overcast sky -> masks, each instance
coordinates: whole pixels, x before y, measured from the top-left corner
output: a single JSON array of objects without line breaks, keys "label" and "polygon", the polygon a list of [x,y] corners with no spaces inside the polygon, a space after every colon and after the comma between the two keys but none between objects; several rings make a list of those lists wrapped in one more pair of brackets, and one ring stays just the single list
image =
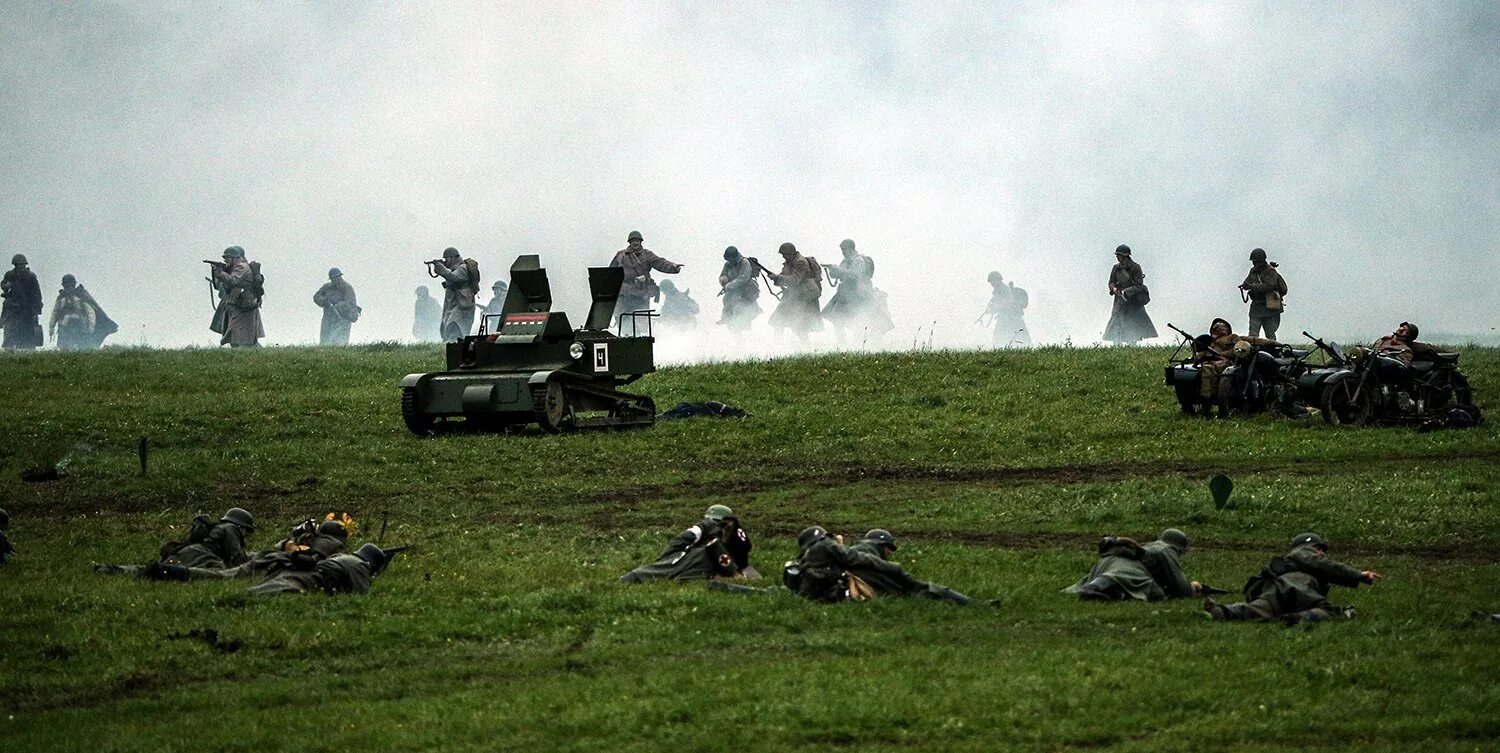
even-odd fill
[{"label": "overcast sky", "polygon": [[0,251],[26,253],[48,292],[65,272],[75,273],[123,327],[111,344],[214,345],[202,260],[235,243],[265,265],[268,344],[314,342],[319,313],[310,300],[330,266],[342,267],[365,307],[355,341],[408,338],[413,288],[428,281],[421,263],[453,244],[495,280],[518,253],[539,253],[574,320],[582,319],[584,266],[605,264],[633,228],[661,255],[688,265],[679,280],[703,304],[702,333],[674,353],[730,354],[713,343],[719,256],[728,243],[769,260],[783,240],[832,263],[845,236],[874,258],[901,327],[883,345],[937,344],[984,344],[989,333],[972,323],[986,303],[992,268],[1031,291],[1030,325],[1039,341],[1095,342],[1109,315],[1106,279],[1116,244],[1129,243],[1149,276],[1152,318],[1200,330],[1218,314],[1243,327],[1246,312],[1236,290],[1252,247],[1266,247],[1290,283],[1283,340],[1303,330],[1376,337],[1408,318],[1430,331],[1492,336],[1500,322],[1500,3],[1384,3],[510,3],[12,2],[0,7]]}]

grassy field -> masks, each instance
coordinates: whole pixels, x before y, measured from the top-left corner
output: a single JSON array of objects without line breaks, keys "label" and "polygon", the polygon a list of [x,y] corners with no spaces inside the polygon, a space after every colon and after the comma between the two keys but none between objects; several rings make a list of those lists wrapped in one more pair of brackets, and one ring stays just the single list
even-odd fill
[{"label": "grassy field", "polygon": [[[1421,434],[1402,429],[1341,430],[1312,421],[1182,419],[1160,375],[1165,349],[1043,349],[1021,352],[850,355],[665,369],[636,385],[665,407],[682,400],[722,399],[752,412],[744,421],[693,420],[633,432],[411,437],[400,422],[396,384],[403,374],[437,367],[437,348],[371,346],[342,349],[6,354],[0,493],[21,558],[0,572],[0,740],[5,750],[173,751],[828,750],[867,746],[919,750],[1495,750],[1500,740],[1500,626],[1469,619],[1471,609],[1500,610],[1500,428]],[[911,599],[825,607],[786,596],[728,596],[695,584],[618,585],[617,579],[717,501],[734,506],[756,539],[756,564],[774,575],[801,527],[816,522],[853,538],[876,525],[894,530],[909,571],[1005,606],[962,608]],[[1340,560],[1386,573],[1381,585],[1335,596],[1359,608],[1357,620],[1300,627],[1209,623],[1195,603],[1084,605],[1059,592],[1089,569],[1093,542],[1105,532],[1147,537],[1170,524],[1195,538],[1186,563],[1192,577],[1234,590],[1300,530],[1322,532]],[[253,510],[265,546],[297,519],[339,508],[355,512],[369,537],[389,513],[388,543],[413,544],[366,597],[246,599],[243,583],[160,584],[94,575],[91,562],[145,562],[198,511],[218,514],[233,504]],[[1463,367],[1487,408],[1500,381],[1500,349],[1468,349]],[[1215,510],[1204,481],[1222,471],[1238,483],[1231,508]],[[62,480],[22,484],[22,470],[63,461]],[[152,446],[150,475],[139,475],[135,445],[145,435]],[[216,629],[219,643],[182,636]]]}]

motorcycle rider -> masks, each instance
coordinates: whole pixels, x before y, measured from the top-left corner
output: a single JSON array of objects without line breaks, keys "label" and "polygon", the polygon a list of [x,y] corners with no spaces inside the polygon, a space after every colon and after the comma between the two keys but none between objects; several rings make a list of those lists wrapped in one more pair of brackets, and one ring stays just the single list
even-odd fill
[{"label": "motorcycle rider", "polygon": [[[1197,352],[1200,371],[1200,400],[1203,417],[1209,417],[1211,407],[1217,402],[1223,371],[1236,360],[1240,353],[1253,346],[1277,345],[1276,341],[1265,338],[1238,335],[1232,332],[1232,328],[1228,321],[1222,318],[1217,318],[1212,321],[1209,331],[1209,338],[1204,348]],[[1219,414],[1220,419],[1228,416],[1222,405]]]},{"label": "motorcycle rider", "polygon": [[[1438,351],[1434,346],[1416,341],[1420,330],[1417,325],[1407,322],[1402,322],[1391,335],[1377,339],[1371,346],[1371,350],[1378,352],[1385,351],[1387,355],[1401,361],[1403,365],[1410,366],[1413,360],[1420,354],[1426,360]],[[1351,356],[1365,354],[1362,348],[1351,349]]]}]

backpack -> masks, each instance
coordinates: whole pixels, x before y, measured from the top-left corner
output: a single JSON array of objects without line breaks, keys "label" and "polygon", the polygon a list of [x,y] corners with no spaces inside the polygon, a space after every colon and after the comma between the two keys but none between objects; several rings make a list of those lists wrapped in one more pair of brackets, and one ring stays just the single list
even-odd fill
[{"label": "backpack", "polygon": [[1027,308],[1029,301],[1029,295],[1024,289],[1011,284],[1011,288],[1013,295],[1013,300],[1017,308],[1023,309]]},{"label": "backpack", "polygon": [[257,261],[248,263],[251,269],[251,292],[258,298],[264,298],[265,294],[264,287],[265,278],[261,272],[261,263]]},{"label": "backpack", "polygon": [[465,258],[464,263],[468,271],[469,283],[477,293],[479,289],[480,281],[480,271],[478,263],[475,259],[469,258]]},{"label": "backpack", "polygon": [[216,521],[204,514],[199,514],[194,517],[190,524],[187,544],[195,544],[202,543],[207,540],[208,536],[216,525]]},{"label": "backpack", "polygon": [[818,262],[815,257],[809,256],[804,256],[814,273],[812,279],[817,286],[820,294],[823,286],[823,277],[824,271],[822,267]]}]

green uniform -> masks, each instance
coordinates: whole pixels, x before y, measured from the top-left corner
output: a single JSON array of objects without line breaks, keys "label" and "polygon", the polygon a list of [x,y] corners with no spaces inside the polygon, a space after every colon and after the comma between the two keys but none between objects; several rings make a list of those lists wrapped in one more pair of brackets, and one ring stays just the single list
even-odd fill
[{"label": "green uniform", "polygon": [[[345,549],[345,541],[336,537],[316,533],[281,542],[275,549],[255,553],[245,562],[233,567],[219,569],[188,567],[187,579],[231,579],[255,577],[265,578],[274,576],[288,569],[307,568],[322,560],[342,553]],[[287,546],[290,542],[308,548],[298,551],[288,551]]]},{"label": "green uniform", "polygon": [[1283,278],[1272,264],[1262,261],[1254,263],[1242,285],[1249,298],[1249,334],[1257,337],[1264,328],[1266,338],[1275,339],[1282,312],[1280,308],[1273,310],[1267,306],[1267,299],[1270,293],[1274,292],[1281,296],[1287,295],[1287,286]]},{"label": "green uniform", "polygon": [[1294,548],[1285,555],[1275,558],[1259,573],[1248,580],[1243,591],[1245,603],[1221,605],[1224,620],[1263,620],[1304,615],[1326,617],[1337,609],[1327,599],[1329,588],[1336,585],[1354,588],[1364,581],[1362,573],[1355,568],[1329,559],[1313,545],[1303,545]]},{"label": "green uniform", "polygon": [[[710,518],[705,518],[673,538],[655,562],[637,568],[620,577],[621,583],[638,583],[654,580],[698,580],[715,577],[728,577],[738,574],[741,568],[725,545],[726,532],[722,524]],[[733,537],[740,529],[726,533]],[[741,532],[738,538],[749,540]]]},{"label": "green uniform", "polygon": [[875,557],[894,569],[851,566],[849,572],[867,583],[880,595],[919,596],[965,604],[970,601],[966,596],[945,586],[920,580],[909,574],[898,564],[885,560],[882,543],[866,539],[848,547],[848,551]]},{"label": "green uniform", "polygon": [[225,569],[243,564],[250,559],[244,548],[245,532],[239,525],[231,522],[221,522],[214,525],[202,542],[187,544],[178,548],[162,559],[162,563],[183,565],[189,568],[214,569]]},{"label": "green uniform", "polygon": [[330,594],[343,593],[369,593],[374,575],[372,565],[354,554],[340,554],[319,562],[310,570],[285,570],[248,590],[252,594],[267,595],[320,591]]}]

